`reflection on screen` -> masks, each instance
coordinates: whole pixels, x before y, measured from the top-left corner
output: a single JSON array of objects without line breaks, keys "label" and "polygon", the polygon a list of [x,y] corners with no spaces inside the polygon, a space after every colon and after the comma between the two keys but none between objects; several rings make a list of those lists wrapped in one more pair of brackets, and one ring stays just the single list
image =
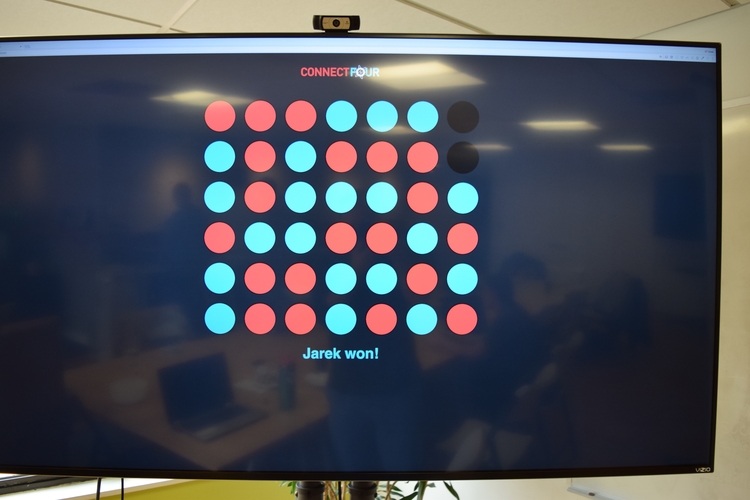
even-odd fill
[{"label": "reflection on screen", "polygon": [[[2,59],[0,138],[0,378],[10,394],[0,416],[0,463],[10,466],[253,472],[442,472],[502,473],[668,467],[710,463],[712,452],[716,282],[717,202],[716,80],[714,64],[624,60],[415,55],[236,55],[106,56]],[[248,422],[207,440],[185,431],[184,420],[232,403],[256,413]]]}]

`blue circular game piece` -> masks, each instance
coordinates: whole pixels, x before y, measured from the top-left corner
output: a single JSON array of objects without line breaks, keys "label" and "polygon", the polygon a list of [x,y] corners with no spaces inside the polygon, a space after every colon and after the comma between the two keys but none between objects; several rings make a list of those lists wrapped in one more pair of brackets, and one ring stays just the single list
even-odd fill
[{"label": "blue circular game piece", "polygon": [[273,229],[269,224],[262,222],[257,222],[250,225],[245,232],[244,239],[247,248],[254,253],[261,254],[268,252],[274,246],[276,237]]},{"label": "blue circular game piece", "polygon": [[312,209],[316,201],[316,194],[314,188],[306,182],[299,181],[290,185],[285,192],[285,201],[289,209],[294,212],[300,214],[305,213]]},{"label": "blue circular game piece", "polygon": [[208,146],[204,153],[204,160],[209,169],[215,172],[220,173],[225,172],[231,168],[235,161],[235,151],[226,141],[215,141]]},{"label": "blue circular game piece", "polygon": [[350,265],[343,263],[337,263],[330,267],[326,273],[325,278],[326,284],[330,291],[339,295],[343,295],[352,291],[356,284],[357,278],[355,270]]},{"label": "blue circular game piece", "polygon": [[356,123],[357,117],[357,112],[354,106],[347,101],[340,100],[331,104],[328,108],[326,114],[326,120],[331,129],[338,132],[345,132],[353,128]]},{"label": "blue circular game piece", "polygon": [[329,308],[325,316],[326,325],[331,332],[337,335],[344,335],[350,333],[354,328],[356,324],[356,313],[353,308],[346,304],[338,303]]},{"label": "blue circular game piece", "polygon": [[302,222],[296,222],[289,227],[285,234],[285,242],[289,250],[297,254],[303,254],[308,252],[314,247],[316,240],[316,235],[314,230],[309,224]]},{"label": "blue circular game piece", "polygon": [[204,274],[204,281],[208,289],[215,294],[223,294],[228,292],[235,285],[235,274],[231,267],[224,263],[214,263],[208,267]]},{"label": "blue circular game piece", "polygon": [[313,146],[307,142],[303,141],[296,141],[289,146],[285,153],[285,160],[290,169],[298,173],[308,172],[314,165],[317,157],[316,152]]},{"label": "blue circular game piece", "polygon": [[408,327],[414,334],[421,335],[426,335],[433,331],[437,325],[438,318],[434,309],[430,306],[426,304],[418,304],[412,307],[411,307],[406,316],[406,322]]},{"label": "blue circular game piece", "polygon": [[447,275],[447,283],[450,289],[455,293],[459,295],[465,295],[471,292],[476,288],[478,281],[478,275],[475,269],[468,264],[460,263],[453,266],[449,271]]},{"label": "blue circular game piece", "polygon": [[210,306],[207,310],[204,316],[204,320],[207,327],[212,333],[219,334],[225,334],[233,328],[236,320],[234,312],[228,305],[221,303],[217,303]]},{"label": "blue circular game piece", "polygon": [[453,211],[459,214],[466,214],[472,212],[476,207],[478,203],[478,192],[474,186],[465,182],[460,182],[450,188],[447,197],[448,204]]},{"label": "blue circular game piece", "polygon": [[383,263],[379,263],[371,266],[366,275],[366,282],[369,289],[374,293],[380,295],[384,295],[390,293],[395,287],[397,283],[397,273],[390,265]]},{"label": "blue circular game piece", "polygon": [[386,182],[377,182],[368,189],[366,196],[367,205],[376,213],[383,214],[390,212],[396,205],[398,198],[397,190],[390,184]]},{"label": "blue circular game piece", "polygon": [[407,120],[412,129],[418,132],[423,133],[431,131],[437,125],[438,119],[438,112],[434,105],[425,101],[419,101],[412,105],[407,112]]},{"label": "blue circular game piece", "polygon": [[438,240],[438,235],[434,227],[427,223],[417,223],[410,228],[407,233],[407,244],[412,251],[418,254],[423,255],[431,252],[436,247]]},{"label": "blue circular game piece", "polygon": [[221,181],[217,181],[209,185],[204,192],[204,202],[209,209],[215,213],[225,213],[232,207],[235,201],[235,193],[229,184]]},{"label": "blue circular game piece", "polygon": [[371,128],[378,132],[388,132],[395,126],[398,120],[398,113],[394,105],[386,101],[377,101],[370,106],[367,112],[367,121]]},{"label": "blue circular game piece", "polygon": [[326,203],[333,212],[341,214],[351,211],[355,205],[357,200],[357,194],[355,189],[348,183],[341,181],[333,184],[326,190]]}]

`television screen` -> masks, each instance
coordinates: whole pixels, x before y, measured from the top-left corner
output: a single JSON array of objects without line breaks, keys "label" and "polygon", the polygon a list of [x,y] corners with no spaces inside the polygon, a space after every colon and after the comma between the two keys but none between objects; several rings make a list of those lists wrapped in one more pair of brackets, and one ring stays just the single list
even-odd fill
[{"label": "television screen", "polygon": [[595,40],[442,37],[268,35],[0,40],[0,367],[0,471],[50,474],[276,479],[512,478],[703,472],[713,468],[717,362],[720,169],[719,45]]}]

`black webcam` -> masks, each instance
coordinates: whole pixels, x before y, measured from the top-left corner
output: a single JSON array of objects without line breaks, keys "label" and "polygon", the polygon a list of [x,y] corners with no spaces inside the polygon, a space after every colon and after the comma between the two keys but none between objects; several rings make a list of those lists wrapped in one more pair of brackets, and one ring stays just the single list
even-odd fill
[{"label": "black webcam", "polygon": [[320,30],[327,32],[346,32],[360,30],[360,16],[313,15],[313,29]]}]

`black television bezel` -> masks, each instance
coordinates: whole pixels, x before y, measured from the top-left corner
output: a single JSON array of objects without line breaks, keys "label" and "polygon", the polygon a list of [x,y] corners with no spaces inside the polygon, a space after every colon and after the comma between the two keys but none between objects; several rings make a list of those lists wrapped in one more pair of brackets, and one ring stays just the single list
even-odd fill
[{"label": "black television bezel", "polygon": [[[718,383],[720,316],[722,220],[722,98],[721,43],[713,42],[575,37],[447,34],[357,33],[330,32],[322,33],[270,33],[180,33],[158,34],[120,34],[0,37],[0,44],[21,42],[161,40],[168,39],[263,39],[286,38],[307,39],[324,38],[342,40],[353,39],[452,40],[471,40],[635,45],[677,47],[707,47],[716,51],[716,160],[716,245],[714,337],[712,412],[710,454],[709,462],[702,464],[661,465],[648,465],[633,467],[617,467],[561,469],[450,471],[376,472],[367,471],[311,472],[177,470],[163,469],[117,469],[109,468],[0,465],[0,471],[5,473],[53,476],[192,479],[241,480],[388,480],[392,481],[441,480],[450,481],[500,479],[537,479],[714,473],[718,399]],[[29,57],[76,57],[55,55]]]}]

